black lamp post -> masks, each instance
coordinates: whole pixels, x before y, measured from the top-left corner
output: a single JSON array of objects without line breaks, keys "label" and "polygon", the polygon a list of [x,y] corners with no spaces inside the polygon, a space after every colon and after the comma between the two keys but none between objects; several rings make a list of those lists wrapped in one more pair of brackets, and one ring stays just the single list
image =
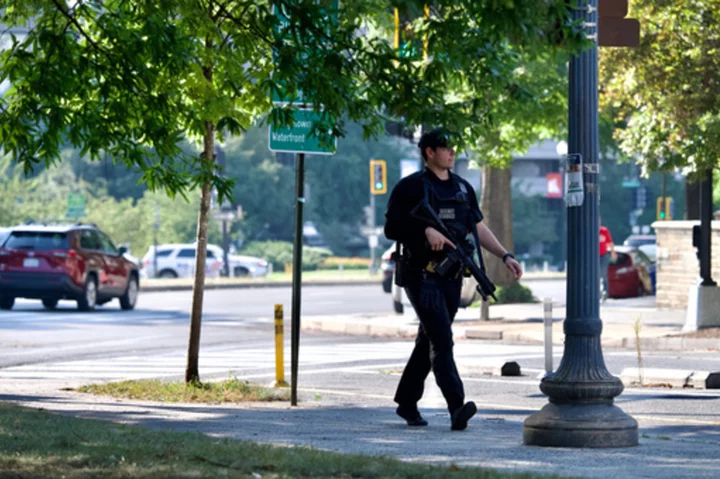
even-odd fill
[{"label": "black lamp post", "polygon": [[[567,447],[624,447],[638,445],[637,422],[612,403],[613,399],[622,393],[623,385],[619,379],[611,375],[605,366],[601,346],[602,321],[599,316],[599,220],[598,64],[598,52],[596,44],[570,60],[569,117],[568,153],[583,155],[584,201],[581,206],[567,207],[567,316],[564,322],[565,344],[564,355],[556,372],[542,379],[540,390],[549,397],[549,402],[537,413],[527,418],[524,424],[524,443],[528,445]],[[576,0],[575,18],[586,22],[590,34],[597,33],[597,0]]]}]

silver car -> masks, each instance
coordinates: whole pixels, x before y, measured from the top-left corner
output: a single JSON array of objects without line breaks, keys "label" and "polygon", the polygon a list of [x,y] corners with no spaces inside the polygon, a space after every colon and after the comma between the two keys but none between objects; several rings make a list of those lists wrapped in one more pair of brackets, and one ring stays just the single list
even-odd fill
[{"label": "silver car", "polygon": [[[269,272],[269,263],[265,259],[256,257],[233,254],[228,254],[229,270],[230,277],[249,277],[254,278],[266,276]],[[224,261],[223,249],[215,245],[208,245],[208,251],[212,250],[217,257]]]}]

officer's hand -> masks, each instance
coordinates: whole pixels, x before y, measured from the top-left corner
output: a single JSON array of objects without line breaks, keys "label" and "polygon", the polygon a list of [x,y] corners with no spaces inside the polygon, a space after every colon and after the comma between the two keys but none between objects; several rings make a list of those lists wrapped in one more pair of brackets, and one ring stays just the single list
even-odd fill
[{"label": "officer's hand", "polygon": [[433,251],[443,251],[445,243],[455,249],[455,245],[447,238],[437,230],[431,227],[427,227],[425,230],[425,234],[428,241]]},{"label": "officer's hand", "polygon": [[512,257],[508,257],[505,262],[506,267],[514,274],[516,280],[522,278],[523,273],[521,265]]}]

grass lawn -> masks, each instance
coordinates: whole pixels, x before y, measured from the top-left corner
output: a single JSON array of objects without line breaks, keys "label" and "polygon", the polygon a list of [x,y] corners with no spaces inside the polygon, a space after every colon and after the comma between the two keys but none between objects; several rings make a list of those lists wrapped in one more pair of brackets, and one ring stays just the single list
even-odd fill
[{"label": "grass lawn", "polygon": [[279,447],[226,439],[218,439],[195,433],[178,433],[157,431],[94,420],[79,419],[0,402],[0,476],[18,478],[62,477],[67,479],[84,478],[195,478],[199,477],[278,478],[310,477],[343,478],[511,478],[552,477],[536,475],[507,474],[477,469],[462,469],[454,466],[444,467],[409,464],[388,458],[337,454],[299,447]]},{"label": "grass lawn", "polygon": [[147,380],[112,382],[104,384],[93,384],[77,388],[79,392],[110,396],[120,398],[166,402],[179,402],[220,403],[274,401],[289,401],[289,389],[275,389],[258,386],[232,377],[224,381],[203,383],[199,386],[187,386],[182,382],[171,382],[156,380]]}]

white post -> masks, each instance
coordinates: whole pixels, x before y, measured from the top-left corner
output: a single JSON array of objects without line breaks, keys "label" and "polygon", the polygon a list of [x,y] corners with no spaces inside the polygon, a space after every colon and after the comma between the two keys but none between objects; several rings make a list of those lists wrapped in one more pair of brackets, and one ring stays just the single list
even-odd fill
[{"label": "white post", "polygon": [[545,369],[547,375],[552,374],[553,368],[553,359],[552,352],[553,354],[552,333],[552,298],[544,298],[544,335],[545,357]]}]

